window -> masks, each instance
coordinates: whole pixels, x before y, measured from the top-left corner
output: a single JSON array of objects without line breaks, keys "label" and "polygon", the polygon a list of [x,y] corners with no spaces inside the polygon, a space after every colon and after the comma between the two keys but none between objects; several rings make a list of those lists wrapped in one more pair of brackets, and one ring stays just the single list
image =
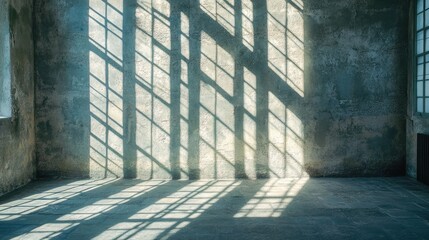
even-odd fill
[{"label": "window", "polygon": [[0,118],[6,118],[11,116],[11,85],[10,62],[10,43],[8,11],[8,0],[0,0]]}]

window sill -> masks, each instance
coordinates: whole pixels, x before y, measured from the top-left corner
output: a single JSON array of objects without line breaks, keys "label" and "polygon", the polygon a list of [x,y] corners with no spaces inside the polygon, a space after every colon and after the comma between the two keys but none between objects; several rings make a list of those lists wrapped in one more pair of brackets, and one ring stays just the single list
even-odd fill
[{"label": "window sill", "polygon": [[[0,116],[0,135],[3,135],[4,135],[5,131],[8,132],[8,129],[11,129],[12,119],[12,117],[10,117]],[[0,137],[1,139],[1,136]],[[0,141],[1,143],[1,140]]]},{"label": "window sill", "polygon": [[0,116],[0,123],[3,122],[12,120],[11,119],[11,117]]}]

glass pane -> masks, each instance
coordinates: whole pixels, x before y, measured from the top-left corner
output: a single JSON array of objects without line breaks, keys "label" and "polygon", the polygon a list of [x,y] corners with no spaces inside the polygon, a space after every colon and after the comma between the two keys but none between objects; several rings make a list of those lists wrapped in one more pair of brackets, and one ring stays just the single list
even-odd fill
[{"label": "glass pane", "polygon": [[418,33],[417,34],[417,54],[423,53],[423,31],[422,31]]},{"label": "glass pane", "polygon": [[423,81],[418,81],[417,84],[416,88],[417,92],[417,97],[423,97]]},{"label": "glass pane", "polygon": [[418,57],[418,64],[422,64],[424,60],[422,56],[420,57]]},{"label": "glass pane", "polygon": [[425,96],[428,97],[429,97],[429,81],[426,81],[425,84]]},{"label": "glass pane", "polygon": [[417,70],[417,80],[423,80],[423,64],[419,64],[421,65],[418,65]]},{"label": "glass pane", "polygon": [[417,101],[417,112],[423,112],[423,98],[418,98]]},{"label": "glass pane", "polygon": [[429,80],[429,63],[426,63],[425,67],[426,65],[425,69],[426,79]]},{"label": "glass pane", "polygon": [[417,43],[417,54],[419,54],[423,53],[423,40],[418,40]]},{"label": "glass pane", "polygon": [[423,13],[421,13],[417,15],[417,20],[416,27],[417,25],[417,30],[419,30],[423,28]]},{"label": "glass pane", "polygon": [[429,0],[426,0],[425,3],[425,9],[428,9],[429,7]]},{"label": "glass pane", "polygon": [[417,12],[419,12],[423,11],[423,0],[418,0],[417,3]]},{"label": "glass pane", "polygon": [[[425,45],[425,51],[429,51],[429,30],[426,30],[425,38],[426,36]],[[425,58],[428,60],[428,57]]]},{"label": "glass pane", "polygon": [[429,113],[429,98],[426,98],[425,101],[425,113]]},{"label": "glass pane", "polygon": [[425,11],[425,27],[429,26],[429,9]]}]

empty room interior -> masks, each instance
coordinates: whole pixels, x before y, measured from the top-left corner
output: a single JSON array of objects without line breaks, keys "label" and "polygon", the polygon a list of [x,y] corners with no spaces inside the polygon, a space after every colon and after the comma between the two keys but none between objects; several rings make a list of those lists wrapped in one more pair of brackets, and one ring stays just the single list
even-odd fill
[{"label": "empty room interior", "polygon": [[0,0],[0,239],[357,239],[429,239],[429,0]]}]

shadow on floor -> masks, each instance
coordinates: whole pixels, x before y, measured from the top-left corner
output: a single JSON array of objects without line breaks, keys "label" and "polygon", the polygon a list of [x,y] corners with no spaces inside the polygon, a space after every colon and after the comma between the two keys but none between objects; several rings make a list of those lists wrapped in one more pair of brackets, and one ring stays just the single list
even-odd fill
[{"label": "shadow on floor", "polygon": [[25,239],[211,239],[425,239],[429,233],[429,189],[411,179],[403,178],[321,179],[303,179],[242,180],[157,181],[121,180],[98,180],[43,182],[37,182],[0,199],[0,239],[20,238]]}]

